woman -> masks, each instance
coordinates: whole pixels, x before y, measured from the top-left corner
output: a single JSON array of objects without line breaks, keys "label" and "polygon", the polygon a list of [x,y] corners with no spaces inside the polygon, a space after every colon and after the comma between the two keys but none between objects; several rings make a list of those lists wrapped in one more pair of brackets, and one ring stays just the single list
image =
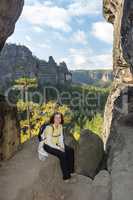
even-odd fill
[{"label": "woman", "polygon": [[64,120],[62,114],[58,112],[54,113],[50,120],[50,125],[47,126],[45,130],[45,134],[46,138],[44,141],[44,146],[43,146],[45,151],[59,158],[60,162],[61,169],[63,174],[63,180],[66,182],[68,182],[71,177],[71,174],[74,173],[74,152],[73,148],[71,148],[64,143],[63,126]]}]

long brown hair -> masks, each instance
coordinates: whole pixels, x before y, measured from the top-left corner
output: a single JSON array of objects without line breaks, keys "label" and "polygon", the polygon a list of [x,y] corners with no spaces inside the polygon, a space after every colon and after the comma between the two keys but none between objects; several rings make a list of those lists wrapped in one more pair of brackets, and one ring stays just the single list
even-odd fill
[{"label": "long brown hair", "polygon": [[55,112],[51,117],[50,120],[50,124],[54,124],[54,121],[55,115],[60,115],[61,117],[61,123],[63,126],[64,122],[64,118],[63,114],[59,112]]}]

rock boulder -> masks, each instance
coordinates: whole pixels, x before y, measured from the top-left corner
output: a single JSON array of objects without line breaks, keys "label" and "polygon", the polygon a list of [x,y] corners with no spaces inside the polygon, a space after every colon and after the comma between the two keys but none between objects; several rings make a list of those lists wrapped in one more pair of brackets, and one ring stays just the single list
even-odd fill
[{"label": "rock boulder", "polygon": [[[22,150],[17,153],[12,159],[3,162],[0,171],[0,199],[3,200],[34,200],[32,199],[39,200],[82,200],[80,199],[86,200],[103,200],[103,195],[105,200],[109,200],[108,196],[110,195],[110,176],[108,172],[104,171],[97,175],[94,181],[88,177],[81,175],[77,175],[79,174],[74,175],[69,183],[65,183],[62,178],[62,175],[60,167],[59,160],[55,157],[49,154],[49,157],[44,161],[39,161],[37,151],[38,141],[36,137],[25,143]],[[97,197],[101,197],[98,199]]]},{"label": "rock boulder", "polygon": [[83,175],[87,176],[93,179],[98,172],[102,163],[104,156],[104,151],[103,142],[101,138],[87,129],[84,129],[81,133],[81,137],[78,145],[77,148],[75,155],[76,163],[76,172]]}]

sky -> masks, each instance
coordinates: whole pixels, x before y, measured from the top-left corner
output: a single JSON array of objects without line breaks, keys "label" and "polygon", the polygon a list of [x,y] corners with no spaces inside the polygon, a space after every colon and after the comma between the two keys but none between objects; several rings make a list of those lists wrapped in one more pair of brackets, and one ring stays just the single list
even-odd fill
[{"label": "sky", "polygon": [[103,17],[102,4],[102,0],[38,0],[25,0],[25,5],[22,13],[16,25],[15,31],[13,35],[6,41],[9,43],[14,43],[27,46],[31,50],[33,54],[39,58],[47,61],[49,56],[53,56],[57,63],[64,61],[66,62],[68,67],[70,70],[83,69],[112,69],[112,60],[113,26],[105,21]]}]

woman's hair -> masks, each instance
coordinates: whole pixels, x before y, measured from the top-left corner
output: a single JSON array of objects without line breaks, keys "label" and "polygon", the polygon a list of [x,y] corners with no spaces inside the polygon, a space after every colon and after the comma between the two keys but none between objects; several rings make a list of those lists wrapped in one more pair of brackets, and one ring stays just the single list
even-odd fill
[{"label": "woman's hair", "polygon": [[50,120],[50,124],[54,124],[54,121],[55,115],[60,115],[61,117],[61,124],[65,123],[64,122],[64,119],[63,114],[59,112],[55,112],[51,117]]}]

